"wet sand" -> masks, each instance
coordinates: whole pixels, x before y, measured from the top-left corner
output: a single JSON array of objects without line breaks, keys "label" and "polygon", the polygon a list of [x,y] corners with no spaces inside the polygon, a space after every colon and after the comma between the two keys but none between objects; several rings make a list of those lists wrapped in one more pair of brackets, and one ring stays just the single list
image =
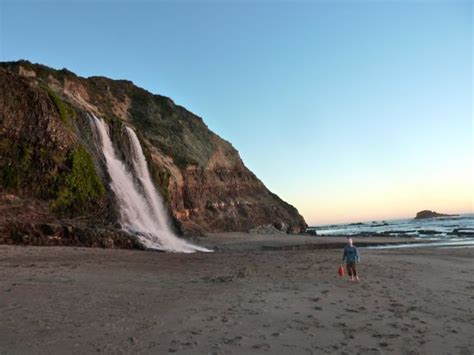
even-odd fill
[{"label": "wet sand", "polygon": [[[348,354],[411,353],[434,354],[472,354],[474,350],[474,262],[474,248],[450,249],[362,250],[361,282],[353,283],[338,277],[337,272],[341,251],[336,249],[292,250],[263,250],[243,248],[239,241],[231,248],[230,239],[219,244],[224,251],[208,254],[170,254],[154,252],[79,248],[0,246],[0,354],[33,353],[165,353],[172,352],[186,354],[207,353],[224,354],[257,353],[294,354],[329,353]],[[207,241],[208,246],[217,245],[222,238],[211,236]]]},{"label": "wet sand", "polygon": [[[214,249],[218,251],[235,250],[289,250],[332,249],[343,248],[347,242],[347,238],[343,236],[319,236],[299,235],[277,234],[253,234],[236,232],[234,233],[216,233],[196,238],[195,242],[210,249]],[[370,246],[404,244],[411,244],[426,243],[426,241],[407,237],[393,237],[366,236],[362,237],[354,237],[358,246]]]}]

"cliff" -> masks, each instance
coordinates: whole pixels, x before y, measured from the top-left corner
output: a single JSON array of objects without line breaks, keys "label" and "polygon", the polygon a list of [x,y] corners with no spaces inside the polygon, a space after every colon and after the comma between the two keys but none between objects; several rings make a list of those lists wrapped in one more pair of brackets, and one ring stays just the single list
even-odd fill
[{"label": "cliff", "polygon": [[0,63],[0,208],[9,212],[0,217],[0,232],[11,224],[30,223],[80,224],[85,231],[98,225],[109,230],[117,229],[118,211],[108,187],[107,175],[92,142],[88,112],[105,119],[111,128],[114,144],[121,145],[121,127],[127,125],[134,128],[145,151],[155,185],[160,189],[178,232],[193,234],[208,232],[247,231],[263,225],[271,225],[280,230],[291,233],[304,231],[306,223],[296,209],[268,190],[260,180],[245,166],[233,146],[210,131],[201,118],[193,114],[166,97],[152,94],[124,80],[113,80],[103,77],[82,78],[65,69],[58,70],[25,61]]}]

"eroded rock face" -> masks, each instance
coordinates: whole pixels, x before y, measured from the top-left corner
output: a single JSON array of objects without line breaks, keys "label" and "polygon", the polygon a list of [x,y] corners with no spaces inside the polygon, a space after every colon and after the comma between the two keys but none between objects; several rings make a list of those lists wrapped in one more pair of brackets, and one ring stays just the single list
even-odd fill
[{"label": "eroded rock face", "polygon": [[61,121],[54,103],[49,99],[48,94],[28,79],[0,69],[0,170],[0,181],[3,188],[21,191],[37,196],[46,197],[50,194],[53,176],[57,172],[64,168],[67,154],[73,147],[75,138],[73,133],[69,131]]},{"label": "eroded rock face", "polygon": [[144,249],[137,241],[137,240],[122,230],[111,226],[94,227],[90,226],[82,228],[61,222],[56,224],[46,223],[35,224],[31,223],[26,223],[10,222],[2,227],[2,233],[0,237],[0,244],[14,244],[44,246],[68,246],[91,247],[109,248],[132,249]]},{"label": "eroded rock face", "polygon": [[[33,194],[33,190],[23,187],[28,185],[26,176],[34,176],[61,180],[61,176],[74,173],[70,157],[81,146],[81,156],[90,155],[100,180],[107,188],[107,175],[100,163],[87,128],[87,111],[103,118],[109,123],[115,144],[121,144],[121,126],[128,125],[135,129],[144,149],[155,184],[160,190],[169,208],[171,216],[179,230],[188,234],[208,232],[237,231],[248,231],[258,227],[270,225],[284,232],[303,232],[307,225],[296,209],[269,191],[257,177],[246,168],[232,145],[211,132],[201,119],[166,97],[154,95],[123,80],[116,81],[101,77],[82,78],[64,69],[59,71],[44,66],[21,62],[0,63],[0,79],[2,98],[0,105],[0,153],[13,159],[7,146],[14,140],[27,147],[32,137],[34,155],[45,154],[56,158],[47,160],[47,168],[43,169],[35,165],[27,167],[27,175],[18,174],[18,185],[0,184],[0,191],[43,199],[49,203],[58,200],[59,191],[74,191],[74,186],[58,187],[48,195],[50,181],[41,181],[45,194]],[[117,217],[109,190],[106,196],[102,196],[100,187],[94,179],[85,187],[89,189],[95,188],[96,196],[85,204],[101,211],[97,216],[105,223],[114,223]],[[81,164],[89,164],[87,157]]]},{"label": "eroded rock face", "polygon": [[120,226],[112,223],[103,214],[87,214],[85,210],[80,216],[70,216],[51,210],[47,201],[23,194],[23,198],[12,194],[0,193],[0,244],[11,244],[53,246],[75,246],[132,249],[142,248],[136,239],[121,230]]}]

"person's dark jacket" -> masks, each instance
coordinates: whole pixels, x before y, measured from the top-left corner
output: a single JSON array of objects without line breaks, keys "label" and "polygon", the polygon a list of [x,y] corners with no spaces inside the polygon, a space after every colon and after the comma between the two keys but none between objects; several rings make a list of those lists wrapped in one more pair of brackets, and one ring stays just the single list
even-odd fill
[{"label": "person's dark jacket", "polygon": [[355,262],[360,262],[360,256],[358,251],[356,247],[355,246],[347,245],[346,245],[344,249],[344,251],[342,261],[345,262],[345,261],[354,263]]}]

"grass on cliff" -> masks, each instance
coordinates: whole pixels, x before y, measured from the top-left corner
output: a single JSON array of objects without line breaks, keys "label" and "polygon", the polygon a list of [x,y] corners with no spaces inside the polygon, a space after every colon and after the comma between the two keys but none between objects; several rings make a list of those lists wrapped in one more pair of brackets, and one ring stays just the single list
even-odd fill
[{"label": "grass on cliff", "polygon": [[56,92],[49,87],[45,85],[41,85],[47,92],[57,109],[60,116],[62,122],[69,125],[70,123],[68,119],[70,117],[71,117],[75,118],[77,114],[76,113],[74,109],[62,100]]},{"label": "grass on cliff", "polygon": [[70,212],[84,209],[89,207],[97,200],[105,195],[105,189],[96,171],[92,158],[87,150],[82,146],[78,146],[72,153],[69,160],[70,166],[70,171],[64,178],[60,186],[57,197],[51,204],[51,208],[56,211]]},{"label": "grass on cliff", "polygon": [[206,166],[209,159],[216,150],[216,146],[214,142],[213,135],[205,125],[201,119],[184,109],[176,105],[168,98],[158,95],[153,95],[143,90],[137,88],[130,92],[131,105],[129,109],[129,113],[135,125],[153,145],[157,147],[164,153],[172,157],[175,164],[182,170],[191,165]]},{"label": "grass on cliff", "polygon": [[44,86],[44,88],[54,103],[57,109],[61,119],[64,123],[67,123],[68,119],[67,109],[66,105],[54,91],[50,88],[48,86]]},{"label": "grass on cliff", "polygon": [[[30,172],[33,161],[34,151],[33,146],[23,146],[25,147],[18,146],[13,142],[7,139],[6,139],[0,143],[0,157],[5,158],[5,164],[1,164],[0,185],[6,189],[19,189],[21,186],[22,178]],[[10,159],[6,159],[6,155],[10,155]]]}]

